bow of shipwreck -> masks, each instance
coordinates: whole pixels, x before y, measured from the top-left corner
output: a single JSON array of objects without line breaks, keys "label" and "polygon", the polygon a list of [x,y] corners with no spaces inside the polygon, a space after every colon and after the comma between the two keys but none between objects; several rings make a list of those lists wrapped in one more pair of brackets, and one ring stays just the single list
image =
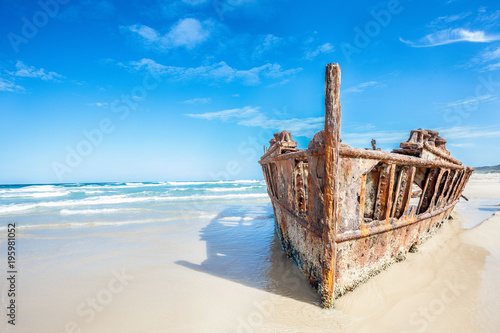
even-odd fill
[{"label": "bow of shipwreck", "polygon": [[341,108],[339,99],[340,71],[338,64],[328,64],[326,68],[325,101],[325,128],[314,136],[307,149],[299,150],[288,131],[276,133],[270,142],[270,146],[260,160],[275,214],[276,230],[289,257],[293,259],[312,285],[321,294],[323,307],[333,307],[335,299],[396,261],[403,259],[407,253],[441,226],[457,203],[468,180],[474,170],[451,157],[446,148],[446,141],[435,131],[418,129],[411,131],[409,140],[391,153],[374,150],[354,148],[342,143],[340,139]]}]

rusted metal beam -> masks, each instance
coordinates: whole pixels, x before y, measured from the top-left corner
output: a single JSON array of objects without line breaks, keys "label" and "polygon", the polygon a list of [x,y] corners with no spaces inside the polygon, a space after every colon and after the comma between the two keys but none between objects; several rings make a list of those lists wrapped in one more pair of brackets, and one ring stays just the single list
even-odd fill
[{"label": "rusted metal beam", "polygon": [[403,215],[407,214],[408,212],[409,207],[410,203],[410,199],[412,198],[412,190],[415,176],[416,172],[416,168],[413,166],[412,166],[410,171],[410,175],[408,183],[408,188],[406,201],[404,206]]},{"label": "rusted metal beam", "polygon": [[[367,150],[359,148],[354,148],[341,143],[339,150],[339,155],[343,157],[360,158],[375,159],[389,164],[394,163],[400,165],[407,165],[407,164],[418,167],[439,167],[443,168],[467,170],[474,171],[473,168],[460,165],[448,162],[435,160],[427,160],[412,156],[384,152],[377,150]],[[320,148],[314,149],[307,149],[276,156],[270,158],[264,157],[258,162],[261,164],[269,163],[273,161],[284,160],[291,158],[303,158],[314,155],[315,156],[324,154],[324,150]]]},{"label": "rusted metal beam", "polygon": [[417,214],[425,213],[429,208],[431,204],[431,200],[433,196],[435,190],[435,186],[436,180],[438,173],[438,169],[430,169],[427,176],[424,189],[423,188],[422,194],[417,211]]},{"label": "rusted metal beam", "polygon": [[462,162],[450,156],[443,153],[443,152],[436,148],[432,146],[427,142],[424,142],[424,147],[430,151],[434,154],[454,164],[462,165]]},{"label": "rusted metal beam", "polygon": [[340,96],[339,91],[340,87],[341,75],[340,66],[335,63],[326,65],[325,82],[325,127],[324,131],[325,141],[325,176],[324,209],[324,226],[323,231],[324,253],[323,270],[322,274],[323,282],[321,288],[322,303],[323,307],[330,308],[334,306],[334,290],[336,253],[335,242],[336,224],[339,219],[339,190],[340,158],[339,154],[340,138],[341,115]]},{"label": "rusted metal beam", "polygon": [[318,148],[314,149],[307,149],[276,156],[274,157],[265,157],[261,159],[258,163],[262,164],[266,164],[274,161],[287,160],[290,158],[294,158],[298,159],[303,158],[308,158],[309,156],[313,156],[324,155],[324,152],[325,153],[323,148]]},{"label": "rusted metal beam", "polygon": [[389,165],[384,165],[381,170],[379,179],[375,206],[373,218],[375,220],[381,220],[385,219],[386,215],[388,196],[389,189],[391,184],[390,181],[392,167]]},{"label": "rusted metal beam", "polygon": [[291,211],[284,205],[278,200],[274,197],[271,197],[271,201],[272,200],[274,204],[278,205],[281,209],[296,221],[303,227],[307,229],[310,232],[317,236],[322,236],[322,230],[317,229],[309,225],[307,221],[299,217],[297,217],[295,213]]},{"label": "rusted metal beam", "polygon": [[431,160],[427,160],[416,157],[399,154],[389,153],[381,151],[368,150],[350,147],[346,145],[342,145],[340,149],[340,155],[344,157],[361,158],[376,159],[386,163],[394,163],[404,165],[410,164],[409,165],[421,167],[440,167],[454,169],[465,169],[473,171],[475,169],[468,167],[443,161]]},{"label": "rusted metal beam", "polygon": [[401,170],[397,184],[397,188],[395,193],[391,216],[398,218],[407,210],[407,203],[409,203],[409,196],[411,191],[411,187],[413,182],[413,177],[414,167],[406,166],[402,166]]},{"label": "rusted metal beam", "polygon": [[439,193],[440,186],[442,179],[442,178],[447,170],[445,169],[440,169],[438,173],[438,174],[437,178],[433,187],[434,191],[431,198],[430,199],[429,207],[428,209],[432,211],[436,205],[436,201],[441,194],[442,193]]},{"label": "rusted metal beam", "polygon": [[385,215],[386,224],[389,230],[389,219],[391,215],[391,214],[393,199],[394,186],[395,178],[396,165],[392,164],[391,166],[390,164],[390,169],[389,184],[387,194],[387,202],[386,206]]},{"label": "rusted metal beam", "polygon": [[466,171],[464,170],[463,169],[460,173],[460,175],[457,182],[455,186],[455,189],[452,195],[453,195],[453,200],[458,200],[461,193],[462,193],[461,189],[465,179],[466,179]]},{"label": "rusted metal beam", "polygon": [[452,170],[454,171],[454,175],[451,181],[449,190],[445,199],[445,202],[448,203],[451,201],[454,201],[453,197],[459,180],[460,178],[460,170]]},{"label": "rusted metal beam", "polygon": [[369,232],[367,233],[360,230],[350,231],[340,234],[336,235],[336,244],[343,242],[367,237],[377,234],[389,231],[413,224],[420,221],[436,216],[445,211],[454,207],[458,201],[454,201],[454,202],[444,207],[429,213],[422,214],[417,216],[409,216],[405,215],[398,219],[394,218],[390,218],[391,222],[388,230],[386,224],[382,223],[375,224],[376,221],[371,222],[376,225],[366,227],[368,228],[365,229]]}]

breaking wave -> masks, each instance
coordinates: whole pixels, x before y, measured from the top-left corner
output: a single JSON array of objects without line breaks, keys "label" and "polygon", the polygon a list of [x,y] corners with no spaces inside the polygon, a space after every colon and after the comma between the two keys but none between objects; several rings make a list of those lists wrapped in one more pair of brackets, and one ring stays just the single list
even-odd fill
[{"label": "breaking wave", "polygon": [[82,206],[103,205],[126,204],[130,203],[172,201],[195,201],[197,202],[211,200],[237,200],[255,198],[263,198],[267,197],[267,193],[249,193],[247,194],[232,194],[210,195],[171,196],[144,196],[140,197],[129,195],[115,195],[91,197],[79,200],[70,200],[52,201],[32,203],[11,204],[0,207],[0,214],[4,215],[13,213],[15,214],[35,209],[41,207],[67,207],[71,206],[75,207]]}]

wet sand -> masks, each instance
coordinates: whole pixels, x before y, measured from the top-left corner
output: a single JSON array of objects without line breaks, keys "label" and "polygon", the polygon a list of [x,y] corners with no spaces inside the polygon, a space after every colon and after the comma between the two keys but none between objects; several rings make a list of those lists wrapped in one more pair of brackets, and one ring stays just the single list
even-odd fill
[{"label": "wet sand", "polygon": [[[7,324],[5,314],[0,317],[1,332],[333,332],[496,332],[500,326],[500,287],[497,282],[500,275],[500,191],[500,174],[473,176],[464,193],[470,201],[461,201],[453,214],[454,219],[447,222],[437,234],[419,247],[419,252],[408,255],[407,260],[393,265],[352,292],[338,299],[335,311],[318,308],[319,298],[282,251],[273,229],[272,210],[268,202],[256,202],[252,206],[229,207],[232,211],[253,209],[263,218],[234,220],[226,216],[245,216],[221,212],[216,218],[194,219],[125,226],[27,230],[20,231],[18,236],[19,250],[18,312],[15,327]],[[5,274],[2,268],[2,308],[5,308],[6,294]],[[3,262],[5,253],[5,237],[1,239],[0,247]]]}]

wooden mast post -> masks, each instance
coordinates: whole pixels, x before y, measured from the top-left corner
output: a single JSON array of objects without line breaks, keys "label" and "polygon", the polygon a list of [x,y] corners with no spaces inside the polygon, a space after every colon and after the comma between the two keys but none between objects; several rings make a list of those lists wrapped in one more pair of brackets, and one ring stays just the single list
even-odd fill
[{"label": "wooden mast post", "polygon": [[326,308],[330,308],[334,307],[334,293],[335,273],[336,251],[335,237],[336,233],[336,224],[339,219],[339,188],[340,166],[339,152],[340,144],[341,109],[339,95],[341,76],[340,66],[336,63],[326,65],[325,82],[325,125],[324,129],[325,143],[325,181],[324,204],[324,225],[323,229],[324,259],[322,266],[322,288],[321,292],[322,300],[322,306]]}]

